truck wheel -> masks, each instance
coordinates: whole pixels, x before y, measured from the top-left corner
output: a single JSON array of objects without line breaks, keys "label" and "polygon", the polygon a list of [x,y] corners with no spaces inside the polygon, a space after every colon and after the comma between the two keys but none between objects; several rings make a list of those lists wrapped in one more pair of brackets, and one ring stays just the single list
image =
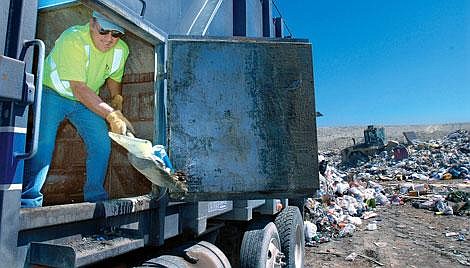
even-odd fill
[{"label": "truck wheel", "polygon": [[206,241],[202,241],[192,246],[185,250],[187,255],[198,260],[196,264],[189,266],[192,267],[196,267],[207,268],[211,267],[218,268],[231,268],[231,264],[223,252],[218,248],[214,245]]},{"label": "truck wheel", "polygon": [[284,261],[286,263],[286,267],[292,268],[297,267],[304,267],[305,245],[305,241],[303,224],[303,220],[300,212],[298,207],[294,206],[288,206],[277,215],[274,222],[278,230],[280,238],[282,252],[285,256]]},{"label": "truck wheel", "polygon": [[188,247],[184,246],[173,251],[176,256],[170,255],[163,255],[147,261],[143,263],[140,267],[159,267],[182,268],[231,268],[230,262],[221,250],[211,243],[204,241],[199,241],[201,242]]},{"label": "truck wheel", "polygon": [[276,226],[273,222],[269,222],[267,225],[261,224],[248,229],[244,234],[241,247],[240,256],[240,266],[249,268],[254,267],[258,268],[273,267],[281,267],[281,263],[280,263],[282,255],[279,236]]}]

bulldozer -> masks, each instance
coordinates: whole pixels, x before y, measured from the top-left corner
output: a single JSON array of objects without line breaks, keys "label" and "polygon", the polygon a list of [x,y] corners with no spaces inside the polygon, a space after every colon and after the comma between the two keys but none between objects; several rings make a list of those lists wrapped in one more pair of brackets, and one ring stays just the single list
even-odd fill
[{"label": "bulldozer", "polygon": [[341,153],[342,159],[342,163],[348,165],[356,165],[362,162],[368,162],[370,157],[384,150],[386,146],[385,139],[385,132],[383,127],[377,128],[370,124],[364,131],[364,142],[362,143],[356,144],[356,141],[353,137],[353,145],[346,148],[342,149]]}]

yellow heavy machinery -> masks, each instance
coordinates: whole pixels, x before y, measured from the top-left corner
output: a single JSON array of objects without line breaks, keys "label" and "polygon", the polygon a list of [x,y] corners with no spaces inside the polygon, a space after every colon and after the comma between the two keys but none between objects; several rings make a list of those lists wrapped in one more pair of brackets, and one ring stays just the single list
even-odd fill
[{"label": "yellow heavy machinery", "polygon": [[341,151],[342,160],[343,164],[350,165],[356,165],[361,162],[365,162],[369,161],[369,157],[372,156],[385,149],[385,132],[383,127],[377,128],[370,124],[364,131],[364,142],[357,144],[354,138],[353,139],[354,145],[346,148]]}]

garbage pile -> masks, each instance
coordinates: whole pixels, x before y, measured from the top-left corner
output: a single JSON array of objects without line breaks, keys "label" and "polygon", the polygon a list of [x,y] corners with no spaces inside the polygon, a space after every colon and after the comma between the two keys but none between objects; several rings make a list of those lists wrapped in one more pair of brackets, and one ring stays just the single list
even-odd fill
[{"label": "garbage pile", "polygon": [[396,143],[394,147],[379,153],[366,162],[359,163],[355,168],[342,165],[339,153],[334,151],[324,152],[319,156],[320,188],[316,196],[307,200],[305,204],[306,211],[305,232],[307,246],[313,246],[335,239],[352,235],[358,226],[362,225],[364,220],[369,221],[365,229],[373,231],[377,228],[375,222],[367,219],[378,217],[376,206],[397,206],[409,201],[415,208],[432,210],[437,215],[457,215],[470,216],[470,137],[467,130],[459,130],[451,133],[442,139],[423,142],[416,140],[407,145]]}]

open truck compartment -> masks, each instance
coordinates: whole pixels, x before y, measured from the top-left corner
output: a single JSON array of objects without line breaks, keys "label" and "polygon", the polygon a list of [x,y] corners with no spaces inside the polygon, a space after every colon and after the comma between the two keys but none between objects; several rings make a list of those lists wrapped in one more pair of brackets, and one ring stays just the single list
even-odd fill
[{"label": "open truck compartment", "polygon": [[[124,39],[130,48],[131,54],[128,59],[123,80],[123,94],[125,101],[123,105],[123,112],[134,125],[139,136],[145,139],[152,140],[154,135],[155,102],[154,95],[156,83],[155,78],[156,59],[155,50],[158,45],[157,39],[152,43],[145,41],[127,29]],[[74,128],[70,123],[64,121],[58,132],[52,165],[46,183],[43,188],[45,204],[61,204],[83,202],[83,195],[82,191],[85,180],[86,166],[85,162],[86,154],[84,144]],[[130,165],[127,159],[127,152],[117,144],[113,144],[105,185],[106,189],[112,198],[135,196],[150,192],[151,184],[138,172]],[[64,30],[74,25],[87,23],[91,16],[92,10],[83,4],[76,3],[39,10],[38,14],[37,37],[45,42],[47,54],[53,47],[55,41]],[[101,97],[109,103],[110,99],[107,90],[102,90]]]}]

